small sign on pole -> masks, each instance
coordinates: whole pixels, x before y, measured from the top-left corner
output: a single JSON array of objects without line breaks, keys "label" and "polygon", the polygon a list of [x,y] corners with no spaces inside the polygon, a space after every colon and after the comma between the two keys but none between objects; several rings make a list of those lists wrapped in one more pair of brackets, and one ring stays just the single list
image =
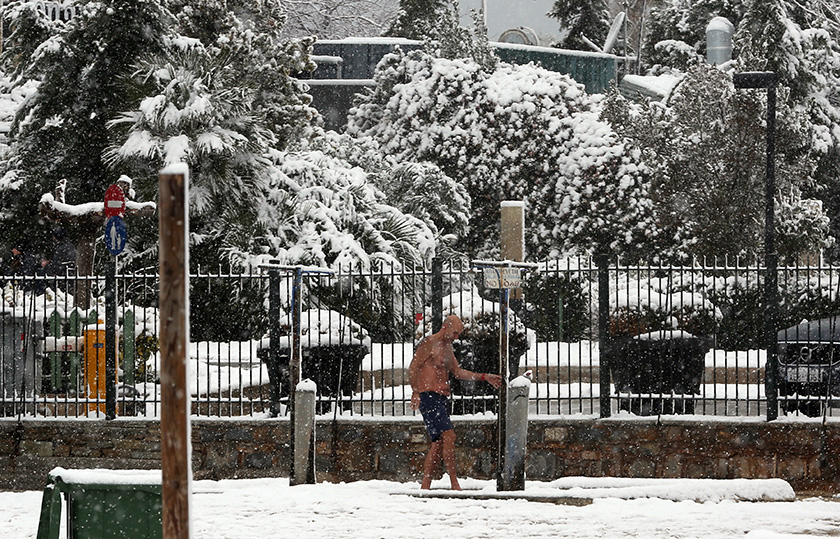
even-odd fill
[{"label": "small sign on pole", "polygon": [[521,268],[515,267],[493,267],[489,268],[484,268],[483,272],[484,278],[484,283],[487,288],[496,289],[504,289],[517,288],[521,286]]},{"label": "small sign on pole", "polygon": [[107,249],[112,256],[116,256],[122,253],[125,247],[127,239],[127,229],[124,220],[118,216],[113,216],[108,219],[105,228],[105,244]]},{"label": "small sign on pole", "polygon": [[106,190],[104,198],[104,210],[105,218],[117,217],[124,218],[126,203],[125,196],[122,188],[115,184],[111,184]]}]

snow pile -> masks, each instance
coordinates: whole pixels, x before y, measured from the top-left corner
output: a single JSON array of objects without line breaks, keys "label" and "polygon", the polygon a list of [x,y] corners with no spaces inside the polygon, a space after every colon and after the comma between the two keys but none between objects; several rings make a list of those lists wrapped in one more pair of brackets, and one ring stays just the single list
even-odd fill
[{"label": "snow pile", "polygon": [[675,501],[690,500],[698,502],[720,502],[725,500],[746,501],[794,501],[795,493],[789,484],[781,479],[670,479],[648,478],[606,478],[568,477],[544,483],[526,483],[526,491],[542,491],[546,488],[560,489],[569,496],[576,496],[596,498],[619,498],[624,499],[657,498]]},{"label": "snow pile", "polygon": [[49,476],[53,478],[60,478],[64,483],[83,484],[95,484],[128,485],[134,484],[145,485],[160,485],[162,481],[162,470],[123,470],[101,469],[67,469],[60,467],[56,467],[49,472]]},{"label": "snow pile", "polygon": [[[371,341],[367,331],[347,316],[332,310],[322,309],[311,309],[301,313],[301,339],[303,347],[311,347],[345,345],[362,345],[370,350]],[[291,316],[287,314],[280,317],[280,326],[290,333],[292,326]],[[287,335],[280,338],[281,348],[290,346],[291,336]]]},{"label": "snow pile", "polygon": [[[203,538],[250,539],[267,536],[266,530],[294,530],[295,539],[321,539],[325,537],[352,537],[362,539],[401,538],[418,537],[418,529],[428,539],[460,539],[484,537],[515,537],[521,539],[572,537],[579,539],[611,539],[623,537],[763,538],[836,536],[840,531],[837,519],[838,500],[811,498],[794,501],[751,503],[726,499],[717,503],[700,503],[653,498],[596,498],[592,504],[580,507],[526,501],[519,499],[464,499],[418,498],[394,493],[419,492],[419,484],[376,481],[290,486],[287,478],[194,481],[191,502],[193,536]],[[0,528],[8,538],[35,539],[37,530],[42,492],[0,492]],[[484,489],[490,482],[465,478],[461,485],[467,489]],[[676,480],[671,489],[682,490],[694,484]],[[449,479],[433,483],[433,489],[441,488]]]}]

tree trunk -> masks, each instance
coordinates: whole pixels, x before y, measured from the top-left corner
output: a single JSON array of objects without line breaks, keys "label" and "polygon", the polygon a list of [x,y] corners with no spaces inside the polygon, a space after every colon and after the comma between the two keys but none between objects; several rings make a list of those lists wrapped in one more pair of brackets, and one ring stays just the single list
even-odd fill
[{"label": "tree trunk", "polygon": [[[89,229],[83,232],[79,239],[77,246],[77,253],[76,266],[78,270],[78,275],[85,277],[93,275],[95,251],[95,243],[98,237],[98,229],[91,230]],[[75,303],[79,308],[88,309],[90,305],[90,297],[91,281],[84,279],[79,279],[76,284]]]}]

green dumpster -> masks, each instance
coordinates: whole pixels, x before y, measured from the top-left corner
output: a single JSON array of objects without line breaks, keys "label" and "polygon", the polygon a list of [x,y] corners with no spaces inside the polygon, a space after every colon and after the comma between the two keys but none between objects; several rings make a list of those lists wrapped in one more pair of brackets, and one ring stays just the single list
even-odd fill
[{"label": "green dumpster", "polygon": [[162,537],[161,471],[157,470],[70,470],[55,468],[49,473],[47,486],[44,491],[37,539],[59,539],[62,508],[62,493],[66,502],[67,528],[67,539],[153,539]]}]

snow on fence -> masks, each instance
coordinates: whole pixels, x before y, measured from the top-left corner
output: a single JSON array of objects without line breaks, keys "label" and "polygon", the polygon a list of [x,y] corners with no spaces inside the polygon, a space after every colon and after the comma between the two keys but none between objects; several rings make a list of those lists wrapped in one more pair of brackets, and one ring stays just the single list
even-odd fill
[{"label": "snow on fence", "polygon": [[[682,266],[609,264],[599,281],[599,267],[588,258],[546,262],[523,278],[523,300],[514,300],[510,343],[511,373],[531,372],[530,409],[532,414],[585,416],[683,414],[739,416],[760,416],[766,413],[763,291],[765,267],[731,260]],[[461,366],[484,373],[498,370],[498,291],[483,288],[481,274],[464,265],[446,263],[427,268],[386,266],[366,271],[339,267],[335,275],[303,278],[302,375],[318,382],[318,413],[325,417],[350,416],[411,415],[408,370],[414,348],[445,314],[453,312],[465,319],[467,330],[455,347]],[[104,383],[95,357],[104,309],[104,277],[65,276],[6,276],[0,291],[0,416],[103,417]],[[193,415],[219,417],[268,415],[287,411],[291,281],[285,274],[273,285],[268,273],[255,270],[249,273],[198,272],[190,277],[191,309],[190,383]],[[160,417],[158,283],[156,274],[118,274],[118,416]],[[840,314],[840,267],[780,267],[780,329]],[[828,349],[829,369],[818,372],[815,365],[781,366],[778,391],[781,412],[796,416],[835,415],[840,374],[833,380],[834,343],[796,342],[795,354]],[[468,415],[495,414],[495,394],[488,384],[453,381],[453,412]],[[599,324],[598,305],[610,305],[606,324]],[[275,313],[270,310],[270,286],[280,299]],[[79,290],[89,290],[89,297],[79,298]]]}]

